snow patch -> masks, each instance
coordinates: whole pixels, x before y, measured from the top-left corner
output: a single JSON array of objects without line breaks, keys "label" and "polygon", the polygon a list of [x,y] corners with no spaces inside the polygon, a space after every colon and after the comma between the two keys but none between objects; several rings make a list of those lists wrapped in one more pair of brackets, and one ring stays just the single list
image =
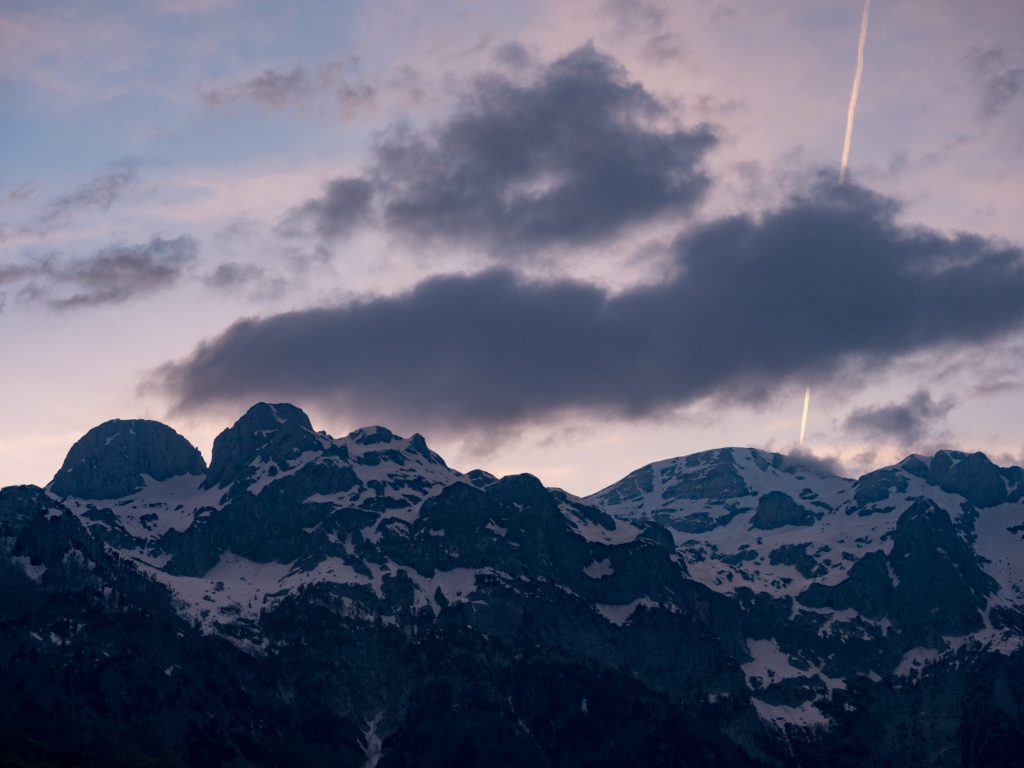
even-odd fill
[{"label": "snow patch", "polygon": [[382,739],[378,732],[379,726],[385,712],[381,711],[375,715],[373,719],[367,722],[367,728],[363,733],[366,743],[365,755],[366,759],[362,768],[375,768],[379,762],[382,755]]},{"label": "snow patch", "polygon": [[[258,496],[267,486],[276,481],[295,474],[321,455],[321,451],[309,450],[304,452],[294,459],[288,462],[286,467],[282,468],[272,459],[267,461],[259,460],[252,462],[251,466],[258,470],[255,480],[248,486],[247,490],[254,495]],[[277,470],[271,474],[271,469]]]},{"label": "snow patch", "polygon": [[894,674],[901,677],[908,677],[912,672],[917,672],[934,663],[940,659],[942,655],[940,651],[932,648],[920,647],[916,647],[907,651],[903,656],[900,663],[895,670]]},{"label": "snow patch", "polygon": [[812,702],[805,702],[796,707],[781,705],[769,704],[756,698],[751,699],[759,717],[764,721],[784,731],[787,726],[794,726],[802,728],[828,728],[831,724],[831,720],[824,715]]},{"label": "snow patch", "polygon": [[47,569],[44,564],[33,564],[30,557],[26,556],[15,556],[10,559],[16,564],[19,565],[26,576],[34,582],[40,582]]},{"label": "snow patch", "polygon": [[[747,647],[752,660],[741,666],[749,687],[756,690],[756,687],[767,687],[782,680],[796,678],[819,678],[830,691],[847,688],[845,680],[828,676],[823,673],[820,665],[808,665],[804,670],[793,666],[791,657],[780,649],[775,639],[761,640],[753,640],[747,639]],[[751,686],[751,682],[756,680],[760,686]]]},{"label": "snow patch", "polygon": [[494,521],[489,521],[485,527],[484,525],[485,530],[491,531],[491,532],[500,537],[505,537],[507,533],[508,529],[500,526],[493,522]]},{"label": "snow patch", "polygon": [[623,626],[632,616],[638,607],[642,605],[646,607],[651,608],[661,605],[648,597],[643,597],[626,604],[617,605],[615,604],[595,604],[594,608],[608,621],[619,626]]},{"label": "snow patch", "polygon": [[614,574],[614,569],[609,558],[605,558],[601,560],[595,560],[583,569],[584,574],[590,578],[595,579],[600,579]]},{"label": "snow patch", "polygon": [[132,537],[143,540],[156,540],[171,530],[183,531],[193,523],[198,511],[205,508],[219,509],[227,488],[202,489],[205,475],[181,475],[158,482],[148,475],[143,475],[145,486],[135,493],[121,499],[89,500],[74,498],[65,499],[64,504],[89,528],[94,522],[84,515],[92,509],[109,509],[123,529]]}]

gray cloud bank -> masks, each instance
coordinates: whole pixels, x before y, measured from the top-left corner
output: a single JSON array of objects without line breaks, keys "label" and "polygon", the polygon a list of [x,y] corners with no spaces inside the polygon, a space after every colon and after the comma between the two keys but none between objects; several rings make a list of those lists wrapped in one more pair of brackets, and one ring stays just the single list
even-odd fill
[{"label": "gray cloud bank", "polygon": [[856,409],[846,419],[844,425],[847,430],[857,432],[865,436],[884,439],[894,439],[902,446],[912,445],[934,434],[939,425],[955,404],[950,398],[936,402],[928,391],[918,390],[901,403],[893,403]]},{"label": "gray cloud bank", "polygon": [[135,163],[129,160],[121,160],[111,165],[109,169],[86,182],[71,192],[50,201],[39,217],[33,229],[39,232],[48,232],[65,224],[77,211],[89,209],[107,211],[137,180],[137,171]]},{"label": "gray cloud bank", "polygon": [[12,286],[20,300],[26,303],[42,303],[54,309],[71,309],[122,303],[139,296],[146,295],[171,287],[195,260],[198,248],[195,241],[187,236],[170,239],[154,237],[148,243],[104,248],[86,257],[74,259],[53,257],[40,261],[9,265],[0,267],[0,286]]},{"label": "gray cloud bank", "polygon": [[1003,48],[995,47],[971,52],[968,57],[974,69],[975,75],[981,86],[981,96],[980,115],[984,118],[991,118],[1000,114],[1024,92],[1024,63]]},{"label": "gray cloud bank", "polygon": [[263,277],[265,273],[264,269],[256,264],[239,262],[227,262],[218,265],[213,271],[202,278],[202,282],[208,287],[214,289],[233,289],[247,286]]},{"label": "gray cloud bank", "polygon": [[318,67],[315,72],[310,72],[302,65],[297,65],[287,72],[269,68],[250,78],[202,90],[203,98],[208,107],[215,108],[239,102],[252,102],[273,109],[311,105],[322,97],[333,99],[343,118],[350,118],[360,111],[372,109],[375,105],[376,89],[369,84],[353,80],[347,72],[349,68],[341,61],[331,60]]},{"label": "gray cloud bank", "polygon": [[587,245],[664,214],[687,215],[703,198],[710,184],[701,164],[717,138],[707,125],[688,129],[658,124],[669,117],[657,99],[629,77],[619,62],[587,45],[548,65],[528,84],[497,74],[479,78],[447,119],[426,132],[396,125],[378,140],[366,175],[332,181],[321,197],[307,201],[289,213],[282,222],[285,232],[308,231],[327,239],[339,238],[367,221],[375,206],[388,232],[416,241],[463,244],[505,254],[531,253],[551,245]]},{"label": "gray cloud bank", "polygon": [[756,403],[790,380],[820,380],[850,369],[873,370],[909,352],[982,343],[1020,328],[1024,321],[1024,257],[1021,250],[969,235],[949,236],[896,223],[897,204],[858,186],[822,184],[761,219],[737,215],[694,228],[675,243],[676,262],[662,283],[612,294],[597,286],[571,280],[530,282],[507,270],[431,278],[403,295],[242,321],[199,346],[189,358],[163,366],[151,380],[183,410],[269,397],[299,400],[370,418],[434,428],[489,429],[581,410],[594,414],[645,415],[707,396]]},{"label": "gray cloud bank", "polygon": [[[122,159],[111,164],[104,170],[67,193],[50,199],[29,222],[21,226],[7,229],[0,225],[0,245],[4,244],[12,235],[46,236],[65,228],[77,217],[86,212],[106,212],[137,185],[138,179],[137,165],[132,159]],[[35,184],[26,181],[8,193],[7,200],[16,203],[22,203],[32,200],[36,195]]]}]

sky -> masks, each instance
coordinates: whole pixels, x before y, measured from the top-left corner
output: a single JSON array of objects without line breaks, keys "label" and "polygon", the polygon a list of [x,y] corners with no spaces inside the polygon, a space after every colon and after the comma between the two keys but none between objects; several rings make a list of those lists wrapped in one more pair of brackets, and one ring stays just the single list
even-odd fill
[{"label": "sky", "polygon": [[0,485],[49,482],[76,438],[108,418],[159,418],[209,454],[214,436],[259,400],[294,402],[331,435],[378,423],[404,435],[419,431],[455,468],[534,473],[546,484],[590,494],[648,462],[728,445],[796,452],[805,387],[812,391],[805,451],[850,476],[940,447],[985,452],[1000,464],[1024,463],[1024,10],[1018,0],[877,0],[872,4],[848,172],[837,180],[863,8],[860,0],[652,0],[365,2],[201,0],[0,2]]}]

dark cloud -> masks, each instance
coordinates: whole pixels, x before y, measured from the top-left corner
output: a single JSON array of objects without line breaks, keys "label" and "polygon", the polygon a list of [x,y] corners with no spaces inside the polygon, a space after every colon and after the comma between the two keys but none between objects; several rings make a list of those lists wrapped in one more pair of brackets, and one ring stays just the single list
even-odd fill
[{"label": "dark cloud", "polygon": [[41,267],[37,265],[27,264],[11,264],[7,265],[0,265],[0,286],[4,285],[17,283],[33,277],[40,274]]},{"label": "dark cloud", "polygon": [[7,198],[9,202],[23,202],[31,199],[35,194],[35,184],[31,182],[23,182],[8,193]]},{"label": "dark cloud", "polygon": [[611,15],[619,30],[628,33],[639,31],[649,33],[665,29],[666,13],[662,4],[653,0],[606,0],[604,7]]},{"label": "dark cloud", "polygon": [[624,35],[635,35],[644,39],[643,52],[645,58],[655,63],[677,62],[686,56],[686,45],[680,36],[670,29],[665,8],[662,3],[649,0],[606,0],[604,6],[610,13],[618,33]]},{"label": "dark cloud", "polygon": [[956,403],[951,399],[944,399],[936,402],[926,390],[918,390],[901,403],[893,403],[856,409],[845,420],[845,429],[856,432],[868,437],[884,439],[896,439],[901,446],[912,445],[935,433],[943,420]]},{"label": "dark cloud", "polygon": [[288,286],[287,282],[284,278],[268,276],[266,270],[257,264],[231,261],[220,264],[211,272],[202,277],[203,284],[214,291],[235,293],[243,291],[248,299],[259,301],[278,299],[284,294]]},{"label": "dark cloud", "polygon": [[649,37],[644,46],[644,55],[646,59],[658,63],[677,62],[687,57],[687,50],[685,45],[678,35],[670,32],[661,32]]},{"label": "dark cloud", "polygon": [[332,240],[348,234],[354,229],[369,222],[372,209],[373,186],[366,180],[358,178],[340,178],[327,183],[322,196],[310,199],[289,212],[278,227],[278,232],[287,236],[313,232],[326,240]]},{"label": "dark cloud", "polygon": [[311,87],[306,70],[303,66],[297,66],[290,71],[282,72],[268,68],[258,75],[246,80],[207,90],[202,94],[208,106],[216,107],[244,100],[251,100],[272,107],[281,107],[307,97]]},{"label": "dark cloud", "polygon": [[20,284],[18,298],[25,303],[42,302],[55,309],[70,309],[120,303],[167,288],[176,283],[184,271],[196,259],[197,245],[190,237],[180,237],[172,240],[155,237],[149,243],[129,246],[117,246],[103,249],[85,258],[63,259],[54,256],[40,261],[0,268],[0,284]]},{"label": "dark cloud", "polygon": [[512,69],[526,69],[534,63],[533,58],[529,52],[521,43],[511,42],[500,45],[494,50],[493,55],[494,60],[499,63]]},{"label": "dark cloud", "polygon": [[233,262],[227,262],[217,266],[215,270],[202,278],[202,282],[208,287],[216,289],[230,289],[246,286],[259,279],[264,275],[265,270],[257,265],[249,263]]},{"label": "dark cloud", "polygon": [[710,16],[711,20],[715,22],[728,22],[738,19],[740,15],[736,8],[730,5],[723,3],[716,3],[712,8]]},{"label": "dark cloud", "polygon": [[986,82],[982,109],[985,116],[992,116],[1000,112],[1010,101],[1018,96],[1024,88],[1024,67],[1016,67],[993,74]]},{"label": "dark cloud", "polygon": [[50,272],[57,283],[72,287],[71,295],[50,299],[51,306],[62,309],[122,303],[130,299],[168,288],[177,282],[185,268],[195,260],[197,252],[196,242],[187,236],[170,240],[156,237],[146,244],[113,247],[101,250],[87,258],[68,262]]},{"label": "dark cloud", "polygon": [[337,87],[334,93],[343,120],[351,119],[360,113],[372,110],[376,103],[377,91],[372,85],[364,84],[342,84]]},{"label": "dark cloud", "polygon": [[137,180],[137,165],[131,160],[121,160],[111,165],[109,169],[93,178],[70,193],[54,199],[48,204],[39,217],[33,229],[40,232],[46,232],[63,225],[76,213],[81,210],[91,210],[107,211]]},{"label": "dark cloud", "polygon": [[795,473],[806,471],[822,475],[845,476],[846,470],[838,457],[824,455],[820,456],[805,448],[800,447],[783,456],[782,467],[784,471]]},{"label": "dark cloud", "polygon": [[757,403],[781,385],[821,380],[851,369],[874,370],[904,353],[983,342],[1020,328],[1024,321],[1024,262],[1021,251],[967,235],[952,237],[895,223],[898,206],[859,187],[824,185],[760,219],[737,215],[699,227],[676,242],[678,263],[662,283],[613,294],[597,286],[570,280],[533,283],[504,270],[426,280],[408,294],[239,322],[182,361],[165,366],[154,379],[184,409],[271,397],[318,403],[374,419],[429,427],[494,428],[580,409],[598,414],[641,415],[708,396]]},{"label": "dark cloud", "polygon": [[323,96],[334,97],[343,118],[350,118],[359,112],[374,107],[376,92],[374,87],[364,82],[353,81],[348,74],[350,67],[338,60],[330,60],[319,66],[315,72],[310,72],[301,64],[285,72],[270,68],[251,78],[217,87],[201,90],[206,105],[213,108],[244,101],[250,101],[269,108],[280,108],[310,105]]},{"label": "dark cloud", "polygon": [[[588,45],[545,67],[533,81],[523,85],[500,74],[480,77],[449,119],[425,132],[397,125],[380,137],[365,178],[380,201],[386,229],[417,242],[460,243],[508,254],[532,252],[551,245],[584,245],[617,235],[626,228],[666,214],[686,215],[701,201],[710,183],[700,165],[716,138],[706,125],[692,129],[658,127],[657,120],[668,118],[661,104],[638,83],[630,81],[622,65]],[[309,201],[286,217],[286,223],[297,216],[314,220],[317,231],[332,234],[348,231],[352,206],[335,204],[331,188],[323,198]],[[352,185],[356,179],[341,179],[339,184]]]},{"label": "dark cloud", "polygon": [[384,80],[385,87],[400,97],[400,102],[406,107],[416,108],[422,106],[427,99],[427,95],[423,79],[418,71],[410,65],[402,65]]},{"label": "dark cloud", "polygon": [[1016,380],[995,380],[976,385],[972,390],[974,394],[981,396],[991,396],[1024,389],[1024,381]]},{"label": "dark cloud", "polygon": [[981,117],[992,118],[999,114],[1024,91],[1024,66],[1003,48],[994,47],[988,49],[972,51],[968,58],[982,87],[980,111]]},{"label": "dark cloud", "polygon": [[[112,164],[105,170],[68,193],[51,199],[39,208],[33,219],[23,226],[6,230],[0,227],[0,245],[16,232],[24,235],[48,235],[65,227],[77,215],[85,211],[107,211],[136,184],[138,176],[136,163],[128,159],[123,159]],[[37,191],[33,183],[25,182],[8,193],[7,201],[18,204],[30,202],[36,197]]]}]

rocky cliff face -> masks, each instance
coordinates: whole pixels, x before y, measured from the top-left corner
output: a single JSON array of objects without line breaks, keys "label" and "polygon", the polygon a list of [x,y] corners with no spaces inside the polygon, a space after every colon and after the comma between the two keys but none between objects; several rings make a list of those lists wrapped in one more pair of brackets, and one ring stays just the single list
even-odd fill
[{"label": "rocky cliff face", "polygon": [[910,755],[920,766],[994,765],[1023,745],[1019,679],[1024,631],[1024,509],[1021,470],[996,467],[983,456],[941,451],[849,481],[781,455],[727,448],[649,465],[587,500],[547,488],[529,474],[503,478],[452,469],[417,434],[407,439],[375,426],[338,438],[317,431],[295,406],[258,404],[216,439],[209,470],[185,439],[155,422],[107,422],[78,441],[49,489],[13,488],[0,492],[0,569],[11,586],[1,597],[0,671],[13,694],[0,712],[13,755],[42,762],[156,759],[188,765],[363,765],[886,764]]},{"label": "rocky cliff face", "polygon": [[198,450],[170,428],[158,422],[146,420],[112,420],[95,427],[73,445],[63,465],[51,483],[50,489],[56,496],[89,499],[118,499],[141,490],[149,479],[161,481],[184,475],[199,475],[205,473],[206,465]]}]

